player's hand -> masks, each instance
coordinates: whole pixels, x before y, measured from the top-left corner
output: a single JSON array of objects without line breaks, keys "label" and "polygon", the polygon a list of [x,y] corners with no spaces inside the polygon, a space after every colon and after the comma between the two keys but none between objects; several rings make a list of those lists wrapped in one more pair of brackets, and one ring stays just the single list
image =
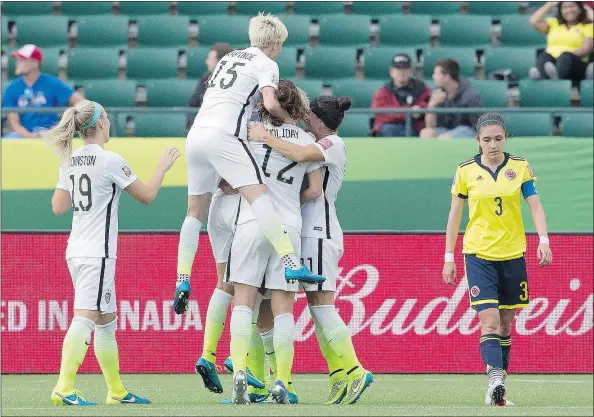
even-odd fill
[{"label": "player's hand", "polygon": [[445,91],[440,88],[434,90],[433,91],[430,98],[428,106],[431,107],[435,107],[439,105],[445,101],[447,97],[447,93]]},{"label": "player's hand", "polygon": [[175,147],[168,147],[164,152],[158,162],[158,167],[162,169],[162,170],[166,172],[172,167],[175,162],[181,155],[180,151]]},{"label": "player's hand", "polygon": [[445,262],[444,265],[442,274],[444,282],[449,285],[454,285],[456,280],[456,266],[455,262]]},{"label": "player's hand", "polygon": [[268,133],[265,128],[263,124],[259,123],[256,123],[249,126],[248,127],[248,138],[250,141],[263,142],[264,142],[264,138]]},{"label": "player's hand", "polygon": [[189,281],[183,280],[177,287],[175,292],[173,304],[173,308],[176,314],[183,314],[187,311],[188,307],[188,300],[191,293],[191,289]]},{"label": "player's hand", "polygon": [[539,266],[543,267],[552,263],[552,252],[549,245],[545,243],[540,243],[537,249],[537,257],[539,261]]}]

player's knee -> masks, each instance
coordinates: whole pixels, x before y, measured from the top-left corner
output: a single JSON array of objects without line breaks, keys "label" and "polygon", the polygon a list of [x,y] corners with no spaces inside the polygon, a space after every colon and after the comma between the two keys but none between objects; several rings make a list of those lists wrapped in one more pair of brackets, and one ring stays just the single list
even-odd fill
[{"label": "player's knee", "polygon": [[498,310],[494,308],[490,308],[479,312],[479,316],[481,328],[483,334],[492,333],[498,333],[500,326],[500,320]]},{"label": "player's knee", "polygon": [[233,284],[228,283],[224,282],[217,282],[217,284],[216,288],[230,295],[233,295],[234,293],[234,289]]}]

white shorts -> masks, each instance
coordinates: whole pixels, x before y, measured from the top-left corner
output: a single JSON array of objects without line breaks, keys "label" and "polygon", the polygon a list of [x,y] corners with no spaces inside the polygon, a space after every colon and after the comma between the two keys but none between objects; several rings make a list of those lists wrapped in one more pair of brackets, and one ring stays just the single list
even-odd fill
[{"label": "white shorts", "polygon": [[[288,283],[285,278],[285,267],[281,259],[264,235],[256,220],[237,225],[232,242],[225,278],[225,282],[239,283],[249,285],[254,287],[294,292],[298,292],[298,283]],[[299,249],[300,233],[290,226],[284,225],[294,248]],[[295,254],[299,258],[299,253]]]},{"label": "white shorts", "polygon": [[75,257],[67,260],[68,267],[70,272],[75,291],[74,304],[74,309],[80,309],[100,311],[103,313],[115,313],[117,309],[116,303],[115,284],[115,269],[116,259],[110,258],[87,258]]},{"label": "white shorts", "polygon": [[215,192],[220,181],[223,177],[233,188],[257,184],[263,184],[261,171],[251,151],[249,141],[241,139],[217,128],[203,128],[197,127],[190,130],[186,142],[186,154],[188,166],[188,195],[201,195]]},{"label": "white shorts", "polygon": [[339,274],[338,263],[342,256],[344,251],[343,236],[341,235],[330,239],[323,239],[304,237],[301,240],[301,260],[303,264],[310,268],[313,273],[320,275],[327,279],[321,284],[301,284],[300,288],[306,291],[330,291],[335,292],[337,281]]},{"label": "white shorts", "polygon": [[232,238],[238,213],[238,210],[241,194],[229,195],[218,192],[213,195],[209,209],[207,228],[215,262],[219,264],[227,263]]}]

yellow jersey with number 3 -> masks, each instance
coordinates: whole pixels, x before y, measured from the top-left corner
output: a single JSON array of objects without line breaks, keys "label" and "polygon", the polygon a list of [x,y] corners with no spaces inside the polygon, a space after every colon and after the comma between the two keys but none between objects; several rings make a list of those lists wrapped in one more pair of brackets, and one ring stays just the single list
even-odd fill
[{"label": "yellow jersey with number 3", "polygon": [[537,193],[535,186],[536,179],[528,163],[525,159],[506,153],[503,162],[494,173],[481,163],[480,154],[459,165],[454,178],[451,193],[463,199],[468,199],[469,211],[469,221],[464,235],[463,246],[463,254],[474,254],[478,257],[489,260],[507,260],[521,257],[526,250],[526,241],[521,210],[521,201],[522,195],[526,198]]}]

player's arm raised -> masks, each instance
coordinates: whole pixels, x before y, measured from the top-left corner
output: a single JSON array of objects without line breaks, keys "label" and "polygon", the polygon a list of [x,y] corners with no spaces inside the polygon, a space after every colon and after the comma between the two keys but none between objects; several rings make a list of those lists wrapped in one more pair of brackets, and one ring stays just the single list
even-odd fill
[{"label": "player's arm raised", "polygon": [[321,175],[321,167],[313,171],[308,173],[308,180],[309,184],[307,188],[301,192],[300,198],[301,204],[314,200],[321,196],[323,191]]},{"label": "player's arm raised", "polygon": [[269,86],[267,86],[261,89],[263,99],[264,107],[274,116],[283,120],[287,123],[294,124],[294,122],[291,117],[285,109],[283,109],[281,105],[276,96],[276,88]]},{"label": "player's arm raised", "polygon": [[155,170],[148,184],[144,184],[140,179],[137,179],[132,183],[124,189],[137,201],[147,205],[151,203],[155,198],[159,191],[163,181],[165,173],[169,170],[180,155],[180,151],[174,147],[170,147],[165,150],[158,162]]},{"label": "player's arm raised", "polygon": [[301,163],[306,162],[317,162],[324,161],[324,156],[316,144],[311,144],[303,146],[293,144],[278,138],[266,131],[264,125],[257,123],[248,127],[248,136],[249,140],[264,143],[290,160]]}]

